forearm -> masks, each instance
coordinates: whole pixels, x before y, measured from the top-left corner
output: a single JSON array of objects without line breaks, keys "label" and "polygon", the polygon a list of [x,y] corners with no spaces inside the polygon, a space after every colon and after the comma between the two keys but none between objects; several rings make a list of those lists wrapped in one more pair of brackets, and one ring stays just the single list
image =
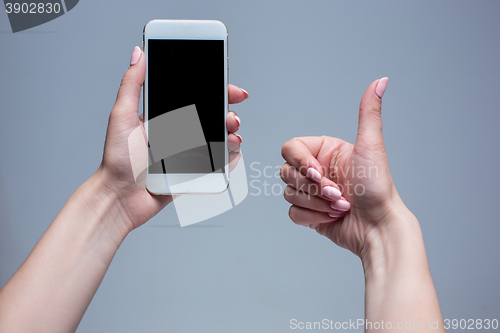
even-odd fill
[{"label": "forearm", "polygon": [[[365,272],[365,320],[365,332],[397,330],[407,332],[444,332],[442,316],[437,296],[428,265],[423,239],[418,221],[405,207],[397,212],[394,220],[376,235],[372,235],[363,258],[363,265]],[[439,329],[435,330],[437,321]]]},{"label": "forearm", "polygon": [[116,251],[128,232],[123,222],[126,218],[123,214],[118,202],[112,193],[108,193],[102,184],[98,171],[73,194],[20,268],[0,291],[0,331],[19,332],[74,332],[99,286],[107,270]]}]

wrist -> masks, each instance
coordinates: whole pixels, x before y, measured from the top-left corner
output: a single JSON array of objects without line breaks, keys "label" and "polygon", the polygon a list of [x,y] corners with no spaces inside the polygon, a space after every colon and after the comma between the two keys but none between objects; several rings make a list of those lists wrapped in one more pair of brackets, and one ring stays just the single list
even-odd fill
[{"label": "wrist", "polygon": [[116,246],[117,248],[133,228],[129,217],[123,207],[119,195],[107,185],[106,177],[103,170],[100,167],[91,177],[78,188],[75,194],[83,203],[85,212],[81,212],[90,220],[88,222],[97,224],[100,231],[106,233]]},{"label": "wrist", "polygon": [[365,243],[360,255],[364,270],[366,279],[372,279],[383,278],[396,272],[413,271],[417,269],[420,271],[428,271],[428,263],[422,234],[418,220],[404,204],[398,195],[385,219],[369,232],[366,238]]}]

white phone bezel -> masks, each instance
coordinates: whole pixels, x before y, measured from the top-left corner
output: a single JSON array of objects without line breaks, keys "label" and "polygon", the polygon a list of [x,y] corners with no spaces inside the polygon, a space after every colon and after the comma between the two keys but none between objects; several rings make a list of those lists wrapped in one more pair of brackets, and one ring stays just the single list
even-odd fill
[{"label": "white phone bezel", "polygon": [[[224,97],[225,103],[224,121],[225,137],[224,143],[225,147],[225,164],[224,173],[200,174],[149,174],[149,165],[146,176],[146,187],[148,191],[154,194],[212,194],[225,192],[229,185],[229,171],[227,139],[228,135],[226,128],[226,120],[228,111],[228,77],[227,28],[222,22],[213,20],[152,20],[145,25],[143,35],[143,47],[146,57],[146,73],[143,96],[144,106],[144,119],[148,120],[148,63],[147,59],[148,49],[147,39],[163,39],[224,40],[224,84],[226,88]],[[148,136],[148,124],[145,120],[145,131]]]}]

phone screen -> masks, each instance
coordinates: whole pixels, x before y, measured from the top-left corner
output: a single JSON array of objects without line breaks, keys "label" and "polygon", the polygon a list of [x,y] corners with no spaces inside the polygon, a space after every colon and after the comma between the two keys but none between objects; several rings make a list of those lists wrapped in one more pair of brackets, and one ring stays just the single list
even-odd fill
[{"label": "phone screen", "polygon": [[225,164],[225,89],[224,40],[147,39],[148,47],[147,57],[148,69],[147,89],[149,165],[149,174],[202,173],[224,172]]}]

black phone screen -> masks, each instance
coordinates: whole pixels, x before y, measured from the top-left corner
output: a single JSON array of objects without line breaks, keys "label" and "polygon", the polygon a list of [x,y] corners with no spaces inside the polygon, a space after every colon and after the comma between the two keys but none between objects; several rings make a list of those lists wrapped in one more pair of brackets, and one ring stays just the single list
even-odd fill
[{"label": "black phone screen", "polygon": [[148,71],[147,88],[148,128],[149,174],[182,173],[201,173],[224,172],[225,164],[225,94],[227,88],[225,84],[224,40],[147,39],[147,54]]}]

